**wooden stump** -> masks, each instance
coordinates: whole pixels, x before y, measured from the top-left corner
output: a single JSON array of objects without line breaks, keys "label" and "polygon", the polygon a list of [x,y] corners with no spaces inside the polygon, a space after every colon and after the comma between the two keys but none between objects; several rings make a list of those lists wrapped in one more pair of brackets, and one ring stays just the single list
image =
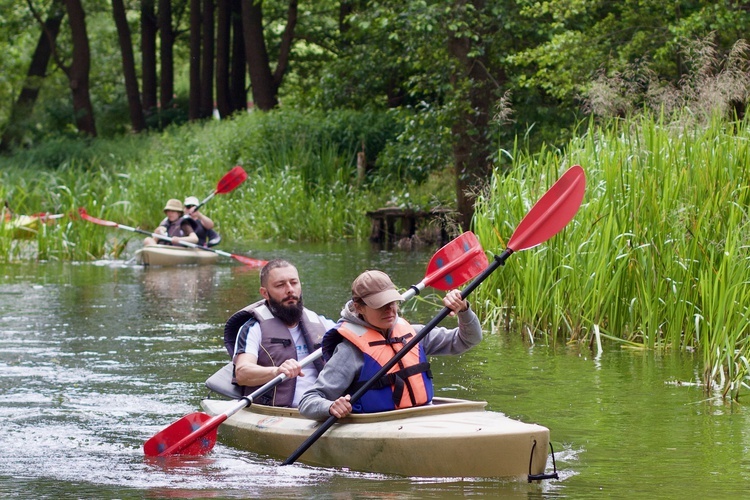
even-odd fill
[{"label": "wooden stump", "polygon": [[370,241],[378,243],[392,244],[404,238],[414,237],[418,229],[435,220],[439,221],[441,244],[447,242],[447,217],[455,211],[444,208],[437,208],[427,211],[386,207],[365,213],[372,221]]}]

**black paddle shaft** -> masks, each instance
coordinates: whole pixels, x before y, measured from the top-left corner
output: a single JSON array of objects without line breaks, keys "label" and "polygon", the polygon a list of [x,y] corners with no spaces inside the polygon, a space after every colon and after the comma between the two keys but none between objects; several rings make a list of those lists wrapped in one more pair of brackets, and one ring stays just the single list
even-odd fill
[{"label": "black paddle shaft", "polygon": [[[359,399],[396,364],[416,345],[445,318],[450,314],[451,310],[446,307],[427,324],[409,342],[378,370],[379,371],[352,395],[350,401],[353,403]],[[503,265],[509,256],[514,252],[510,249],[506,249],[502,254],[495,256],[494,261],[462,291],[461,295],[464,300],[491,274],[498,268]],[[337,418],[331,415],[327,420],[294,451],[281,465],[287,465],[292,464],[336,422]]]}]

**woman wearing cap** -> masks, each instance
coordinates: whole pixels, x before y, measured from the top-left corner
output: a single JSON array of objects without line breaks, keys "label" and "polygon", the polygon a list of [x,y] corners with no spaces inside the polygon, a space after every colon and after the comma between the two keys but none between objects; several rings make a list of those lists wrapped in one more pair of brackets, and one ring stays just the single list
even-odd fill
[{"label": "woman wearing cap", "polygon": [[177,199],[169,199],[164,208],[165,217],[154,231],[154,233],[167,236],[171,239],[171,243],[161,239],[154,238],[149,236],[144,239],[144,245],[148,246],[158,244],[171,244],[175,246],[180,246],[179,242],[182,241],[197,244],[198,238],[195,232],[194,227],[195,223],[192,219],[183,217],[183,204]]},{"label": "woman wearing cap", "polygon": [[418,332],[424,325],[411,325],[398,316],[399,303],[403,299],[386,273],[373,270],[362,273],[352,283],[352,300],[348,301],[341,312],[342,316],[336,327],[325,334],[322,346],[324,357],[327,361],[316,382],[303,396],[299,405],[300,414],[308,418],[325,421],[330,415],[340,419],[351,413],[371,413],[427,404],[432,401],[433,389],[427,355],[459,354],[478,344],[482,338],[482,329],[478,319],[458,290],[449,291],[442,301],[458,318],[458,327],[453,329],[437,327],[424,337],[417,347],[408,352],[382,379],[377,382],[357,401],[350,403],[350,395],[358,390]]},{"label": "woman wearing cap", "polygon": [[198,244],[204,246],[212,247],[219,244],[221,237],[214,229],[214,224],[213,220],[198,210],[200,202],[196,196],[189,196],[184,201],[184,213],[186,217],[190,217],[196,223],[194,228],[198,238]]}]

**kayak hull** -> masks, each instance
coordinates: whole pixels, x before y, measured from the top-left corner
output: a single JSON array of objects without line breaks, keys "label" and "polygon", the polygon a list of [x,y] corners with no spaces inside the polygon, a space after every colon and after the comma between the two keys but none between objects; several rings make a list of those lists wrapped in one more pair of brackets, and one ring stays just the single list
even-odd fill
[{"label": "kayak hull", "polygon": [[218,260],[219,255],[210,251],[193,248],[181,247],[166,245],[150,245],[142,248],[136,251],[136,256],[140,264],[154,266],[204,265],[213,264]]},{"label": "kayak hull", "polygon": [[[315,466],[346,468],[361,471],[420,477],[474,477],[527,479],[529,474],[544,473],[549,445],[549,430],[542,426],[513,420],[499,413],[484,410],[487,403],[436,397],[432,405],[367,415],[353,415],[336,423],[301,455],[300,461]],[[277,458],[287,458],[312,434],[321,423],[301,417],[296,409],[251,405],[228,418],[218,429],[223,442],[242,449]],[[210,416],[219,415],[237,406],[237,401],[205,399],[201,405]]]}]

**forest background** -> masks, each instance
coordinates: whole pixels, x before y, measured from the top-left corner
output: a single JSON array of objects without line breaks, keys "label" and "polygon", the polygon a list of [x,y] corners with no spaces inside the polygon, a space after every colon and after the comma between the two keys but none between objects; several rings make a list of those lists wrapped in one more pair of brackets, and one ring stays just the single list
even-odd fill
[{"label": "forest background", "polygon": [[[0,176],[0,196],[15,214],[45,211],[72,214],[82,206],[95,216],[151,228],[165,200],[179,193],[201,195],[234,164],[243,164],[251,177],[250,188],[214,207],[216,219],[238,221],[223,231],[226,241],[258,238],[310,240],[365,239],[370,229],[364,211],[382,206],[454,208],[456,231],[475,229],[487,250],[498,248],[539,195],[573,162],[585,166],[589,186],[582,211],[563,237],[512,263],[477,294],[478,306],[491,324],[522,332],[529,342],[613,342],[629,348],[698,351],[704,360],[700,383],[736,400],[750,381],[748,357],[747,160],[748,47],[743,38],[750,27],[750,1],[577,0],[523,1],[485,0],[381,1],[215,0],[0,0]],[[33,259],[78,259],[120,255],[125,244],[71,219],[42,229],[36,237]],[[0,253],[5,261],[30,256],[5,228],[0,233]]]}]

